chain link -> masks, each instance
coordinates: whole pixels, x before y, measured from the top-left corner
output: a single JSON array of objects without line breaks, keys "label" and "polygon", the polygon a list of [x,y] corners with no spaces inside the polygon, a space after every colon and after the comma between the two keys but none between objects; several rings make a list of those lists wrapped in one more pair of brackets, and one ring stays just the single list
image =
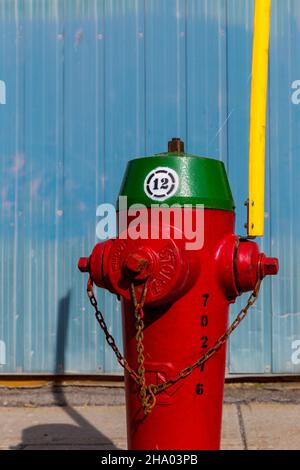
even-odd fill
[{"label": "chain link", "polygon": [[109,332],[102,314],[99,310],[93,290],[93,282],[89,279],[87,288],[87,292],[91,303],[94,308],[96,318],[106,337],[108,343],[114,352],[120,365],[126,370],[138,386],[142,405],[145,415],[149,415],[156,403],[156,395],[164,391],[179,381],[187,377],[197,368],[209,359],[221,348],[228,338],[246,316],[249,310],[257,300],[261,284],[261,279],[259,279],[245,306],[238,314],[227,330],[220,336],[212,346],[191,365],[182,369],[172,378],[162,383],[156,385],[152,384],[147,385],[145,376],[144,353],[144,346],[143,342],[144,338],[144,323],[143,319],[144,315],[143,308],[147,292],[147,285],[145,282],[139,303],[136,296],[133,282],[130,287],[131,296],[134,308],[136,335],[136,343],[138,366],[137,372],[130,367],[127,361],[118,348],[113,337]]},{"label": "chain link", "polygon": [[154,393],[152,393],[152,385],[148,387],[146,383],[145,370],[144,361],[145,363],[144,352],[144,343],[143,345],[144,335],[143,331],[144,329],[144,323],[143,319],[144,315],[143,308],[144,303],[147,292],[147,284],[145,281],[140,302],[137,302],[134,285],[132,282],[130,288],[131,296],[134,307],[136,321],[135,325],[136,329],[136,340],[137,358],[139,366],[138,368],[139,384],[139,392],[143,409],[145,415],[148,415],[152,410],[156,402],[156,398]]},{"label": "chain link", "polygon": [[91,304],[94,308],[97,321],[104,333],[106,338],[107,342],[114,352],[119,363],[123,368],[127,370],[127,371],[136,383],[139,384],[139,377],[133,369],[129,365],[127,361],[118,348],[113,337],[109,332],[106,323],[102,314],[98,308],[97,301],[93,291],[93,282],[89,278],[87,288],[87,293]]}]

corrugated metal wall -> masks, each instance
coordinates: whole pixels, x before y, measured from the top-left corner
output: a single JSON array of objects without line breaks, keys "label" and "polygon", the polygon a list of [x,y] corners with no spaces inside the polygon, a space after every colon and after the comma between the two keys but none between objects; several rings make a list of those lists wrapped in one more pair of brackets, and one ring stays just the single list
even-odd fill
[{"label": "corrugated metal wall", "polygon": [[[247,153],[253,10],[253,0],[0,0],[0,154],[1,158],[0,325],[0,372],[116,372],[120,370],[97,327],[86,299],[84,277],[76,269],[77,258],[90,251],[95,241],[96,207],[103,202],[114,202],[127,160],[135,156],[150,154],[164,150],[169,137],[179,135],[184,139],[189,152],[222,159],[227,167],[237,207],[237,230],[243,234],[246,214],[243,204],[247,196]],[[300,373],[300,262],[300,161],[298,157],[300,140],[300,18],[300,0],[273,0],[271,36],[268,123],[266,233],[262,245],[266,252],[280,258],[281,267],[279,276],[264,282],[263,294],[258,305],[231,340],[229,354],[229,373]],[[110,328],[120,343],[121,337],[119,305],[111,295],[98,292]],[[240,305],[240,301],[232,310],[232,317]]]}]

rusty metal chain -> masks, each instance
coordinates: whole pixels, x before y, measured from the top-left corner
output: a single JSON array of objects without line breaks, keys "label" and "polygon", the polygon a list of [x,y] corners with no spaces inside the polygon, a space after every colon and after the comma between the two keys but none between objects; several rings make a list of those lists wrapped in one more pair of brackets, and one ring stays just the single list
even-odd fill
[{"label": "rusty metal chain", "polygon": [[191,374],[193,370],[197,368],[204,363],[218,351],[223,345],[227,340],[231,334],[237,327],[246,316],[251,306],[256,302],[260,288],[261,280],[259,279],[257,283],[255,288],[249,297],[245,307],[242,309],[240,311],[234,320],[229,327],[217,340],[212,347],[211,347],[190,366],[183,369],[174,377],[166,381],[155,386],[154,393],[157,394],[162,392],[179,381],[185,378]]},{"label": "rusty metal chain", "polygon": [[187,377],[197,368],[213,356],[223,345],[231,334],[246,316],[249,310],[256,301],[259,293],[261,283],[261,279],[259,279],[245,306],[238,314],[227,330],[220,336],[212,346],[191,365],[181,370],[177,375],[170,379],[157,385],[153,384],[147,385],[145,376],[143,335],[144,325],[143,317],[144,317],[143,307],[147,291],[147,287],[145,282],[141,297],[141,301],[137,302],[134,284],[131,284],[130,290],[134,308],[134,312],[136,320],[136,336],[138,363],[139,365],[137,372],[132,369],[116,345],[115,340],[109,332],[102,314],[98,308],[97,301],[94,294],[92,281],[89,278],[87,292],[91,303],[94,308],[97,321],[104,332],[108,343],[114,352],[120,365],[126,370],[138,386],[144,413],[146,415],[150,413],[155,405],[156,401],[156,395],[164,391],[179,381]]},{"label": "rusty metal chain", "polygon": [[119,363],[123,368],[127,370],[127,371],[136,383],[139,384],[139,377],[133,369],[129,365],[127,361],[118,348],[113,337],[109,332],[106,323],[102,314],[98,308],[97,300],[94,294],[92,281],[89,278],[87,286],[87,293],[91,304],[94,308],[95,312],[95,316],[99,324],[105,335],[107,342],[114,352]]},{"label": "rusty metal chain", "polygon": [[138,368],[139,384],[139,392],[143,409],[145,415],[148,415],[152,410],[156,402],[156,398],[154,393],[152,391],[152,384],[148,387],[146,383],[145,370],[144,361],[145,363],[144,352],[144,343],[143,345],[144,335],[143,331],[144,329],[144,323],[143,319],[144,315],[143,308],[144,303],[147,292],[147,282],[145,282],[141,296],[141,300],[137,302],[135,291],[135,286],[131,282],[130,289],[132,300],[134,306],[134,310],[136,321],[135,325],[136,329],[136,340],[137,358],[139,366]]}]

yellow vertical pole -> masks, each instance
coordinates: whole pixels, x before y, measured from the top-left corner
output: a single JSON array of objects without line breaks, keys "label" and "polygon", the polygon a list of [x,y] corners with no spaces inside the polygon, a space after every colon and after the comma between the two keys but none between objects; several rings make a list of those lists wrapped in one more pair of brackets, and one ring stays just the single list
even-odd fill
[{"label": "yellow vertical pole", "polygon": [[264,232],[264,196],[265,174],[265,143],[266,121],[267,90],[268,70],[269,35],[270,25],[271,0],[255,0],[253,39],[252,62],[251,96],[250,107],[249,155],[249,184],[248,229],[248,236],[263,236]]}]

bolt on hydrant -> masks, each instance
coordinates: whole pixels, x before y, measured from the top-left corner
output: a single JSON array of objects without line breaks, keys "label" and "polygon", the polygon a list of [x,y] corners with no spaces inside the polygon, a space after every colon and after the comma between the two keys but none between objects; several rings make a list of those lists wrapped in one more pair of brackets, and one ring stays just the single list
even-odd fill
[{"label": "bolt on hydrant", "polygon": [[[278,271],[278,260],[261,254],[256,242],[234,235],[234,204],[223,162],[217,160],[185,154],[183,142],[179,138],[169,142],[168,152],[129,161],[119,196],[127,198],[128,212],[119,215],[119,220],[126,220],[127,227],[119,227],[118,237],[97,244],[89,258],[80,258],[78,265],[80,270],[89,273],[88,294],[96,312],[96,317],[125,372],[128,449],[218,449],[220,445],[221,424],[227,338],[245,316],[256,299],[261,281],[266,275],[275,275]],[[120,352],[107,328],[93,292],[93,283],[116,294],[122,303],[124,356]],[[228,327],[228,306],[235,302],[236,297],[247,291],[252,291],[248,301],[232,325]],[[139,213],[139,218],[134,218],[133,203]]]}]

